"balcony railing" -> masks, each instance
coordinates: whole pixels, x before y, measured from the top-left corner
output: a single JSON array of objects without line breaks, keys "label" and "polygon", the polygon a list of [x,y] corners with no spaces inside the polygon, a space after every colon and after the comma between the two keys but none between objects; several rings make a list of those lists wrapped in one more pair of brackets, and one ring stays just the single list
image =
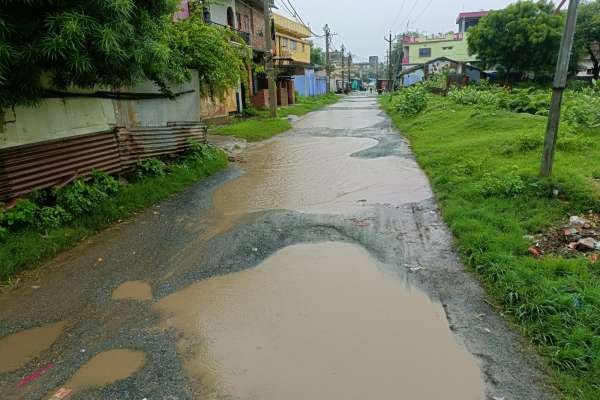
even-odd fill
[{"label": "balcony railing", "polygon": [[222,27],[233,31],[237,33],[247,45],[251,45],[251,36],[249,32],[246,32],[238,30],[228,25],[224,25],[213,21],[209,22],[213,25]]}]

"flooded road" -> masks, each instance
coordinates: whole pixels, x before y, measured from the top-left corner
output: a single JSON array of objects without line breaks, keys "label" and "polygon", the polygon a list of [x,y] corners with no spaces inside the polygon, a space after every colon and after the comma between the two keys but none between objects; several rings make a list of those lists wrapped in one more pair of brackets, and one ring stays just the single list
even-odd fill
[{"label": "flooded road", "polygon": [[303,400],[393,398],[400,393],[410,399],[448,399],[478,400],[484,397],[480,370],[474,357],[458,344],[449,328],[441,305],[433,302],[420,290],[385,273],[385,269],[361,247],[344,243],[299,244],[284,248],[253,269],[200,282],[159,301],[155,307],[168,317],[168,324],[184,334],[179,351],[188,352],[191,337],[197,347],[194,354],[186,358],[186,373],[197,376],[209,376],[201,391],[216,399]]},{"label": "flooded road", "polygon": [[0,294],[0,398],[10,400],[64,398],[79,400],[230,400],[377,399],[398,398],[416,400],[555,399],[540,363],[495,309],[490,306],[478,282],[463,268],[452,247],[452,237],[444,223],[426,177],[415,160],[408,144],[391,126],[390,119],[381,112],[374,97],[355,95],[345,97],[338,103],[300,118],[290,132],[248,147],[238,164],[133,218],[85,240],[82,244],[22,278],[14,289]]}]

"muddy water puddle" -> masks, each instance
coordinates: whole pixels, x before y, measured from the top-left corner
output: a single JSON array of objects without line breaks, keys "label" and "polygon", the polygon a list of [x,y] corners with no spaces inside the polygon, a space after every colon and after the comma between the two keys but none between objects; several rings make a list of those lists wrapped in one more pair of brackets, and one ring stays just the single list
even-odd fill
[{"label": "muddy water puddle", "polygon": [[397,205],[425,200],[432,196],[426,177],[413,160],[396,157],[384,157],[371,159],[352,157],[353,153],[376,146],[377,140],[365,138],[293,136],[285,136],[248,149],[246,156],[249,162],[244,165],[245,174],[223,185],[215,192],[214,202],[219,221],[209,236],[226,231],[233,223],[245,214],[264,210],[283,209],[302,212],[335,214],[355,212],[366,204],[388,204]]},{"label": "muddy water puddle", "polygon": [[63,331],[67,324],[66,322],[60,322],[26,330],[16,333],[0,339],[0,374],[16,370],[20,368],[49,348],[56,341]]},{"label": "muddy water puddle", "polygon": [[127,281],[118,286],[112,293],[112,300],[127,300],[148,301],[153,299],[151,286],[147,282],[137,281]]},{"label": "muddy water puddle", "polygon": [[361,247],[343,243],[323,243],[291,246],[276,253],[256,268],[199,282],[160,301],[155,307],[165,317],[166,325],[177,329],[182,336],[178,345],[186,372],[193,382],[199,382],[202,398],[219,399],[313,400],[385,398],[471,400],[484,399],[481,375],[476,360],[458,344],[448,327],[443,308],[419,290],[390,275]]},{"label": "muddy water puddle", "polygon": [[77,391],[88,388],[102,387],[125,379],[131,376],[144,366],[146,359],[145,353],[126,349],[114,349],[96,355],[81,367],[69,381],[64,386],[75,391]]}]

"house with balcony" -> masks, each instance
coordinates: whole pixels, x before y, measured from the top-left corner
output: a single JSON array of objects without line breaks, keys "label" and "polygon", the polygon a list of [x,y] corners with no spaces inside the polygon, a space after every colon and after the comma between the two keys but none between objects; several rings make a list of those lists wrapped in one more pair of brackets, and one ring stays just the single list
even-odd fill
[{"label": "house with balcony", "polygon": [[405,35],[402,40],[404,53],[402,62],[403,68],[407,68],[427,63],[440,58],[445,58],[464,63],[477,61],[476,55],[469,55],[467,39],[469,29],[477,25],[480,19],[489,14],[489,11],[479,11],[477,12],[463,12],[458,15],[456,22],[459,28],[457,33],[452,32],[445,34],[419,36]]}]

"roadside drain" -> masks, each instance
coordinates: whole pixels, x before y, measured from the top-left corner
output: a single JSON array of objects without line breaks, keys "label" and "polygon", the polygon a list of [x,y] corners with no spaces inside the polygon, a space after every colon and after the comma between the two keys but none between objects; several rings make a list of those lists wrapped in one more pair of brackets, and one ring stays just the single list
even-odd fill
[{"label": "roadside drain", "polygon": [[261,399],[265,400],[296,399],[384,398],[433,399],[479,400],[484,398],[483,382],[477,362],[455,339],[449,328],[441,305],[431,301],[423,291],[386,274],[379,264],[363,248],[350,244],[330,242],[290,246],[276,253],[256,268],[199,282],[158,302],[154,307],[165,317],[167,327],[175,327],[181,335],[178,346],[185,370],[192,382],[198,382],[200,393],[212,399]]}]

